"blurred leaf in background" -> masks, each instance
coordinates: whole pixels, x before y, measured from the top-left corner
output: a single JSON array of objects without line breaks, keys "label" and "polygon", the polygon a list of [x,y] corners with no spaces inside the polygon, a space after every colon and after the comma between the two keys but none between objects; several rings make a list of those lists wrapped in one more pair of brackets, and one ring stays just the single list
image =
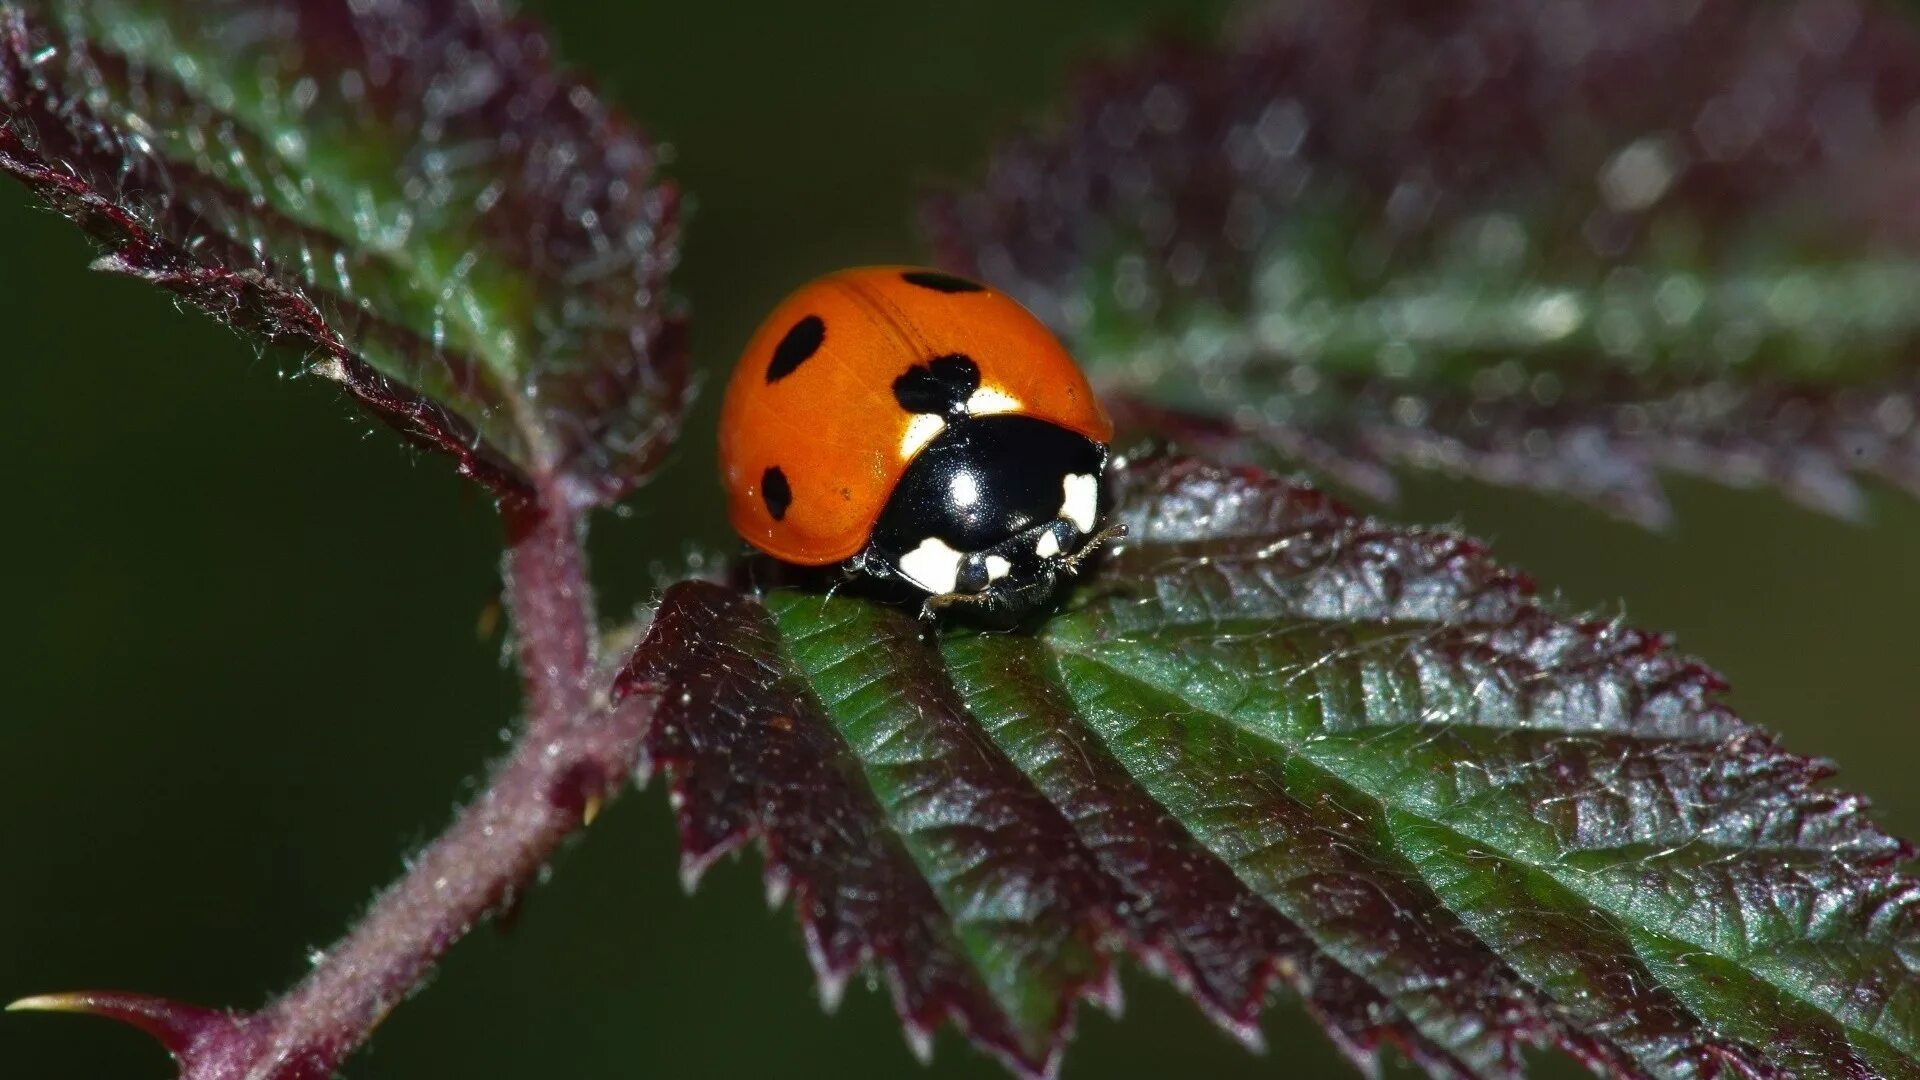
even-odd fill
[{"label": "blurred leaf in background", "polygon": [[1103,66],[1083,80],[1065,117],[1002,147],[979,189],[934,201],[927,218],[946,258],[1012,290],[1057,326],[1142,422],[1174,422],[1190,437],[1257,443],[1378,498],[1396,490],[1388,467],[1403,464],[1575,496],[1650,526],[1671,521],[1658,470],[1684,471],[1738,486],[1772,485],[1815,509],[1858,518],[1867,504],[1850,474],[1872,475],[1920,494],[1920,237],[1909,194],[1920,91],[1920,29],[1896,7],[1847,3],[1530,3],[1495,0],[1428,6],[1383,2],[1287,4],[1250,10],[1219,47],[1169,46]]},{"label": "blurred leaf in background", "polygon": [[581,506],[616,499],[657,462],[676,431],[688,379],[681,327],[666,311],[665,277],[677,254],[676,189],[654,181],[654,150],[584,87],[557,76],[540,32],[459,0],[409,4],[86,2],[15,1],[0,17],[0,94],[10,105],[0,137],[0,164],[107,248],[94,267],[156,283],[261,340],[309,349],[312,372],[337,381],[411,440],[444,450],[497,492],[554,484]]}]

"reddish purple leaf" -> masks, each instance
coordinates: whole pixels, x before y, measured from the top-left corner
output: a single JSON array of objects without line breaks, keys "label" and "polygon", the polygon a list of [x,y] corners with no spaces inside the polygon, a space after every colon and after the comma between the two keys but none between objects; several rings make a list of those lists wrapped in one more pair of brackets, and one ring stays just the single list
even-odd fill
[{"label": "reddish purple leaf", "polygon": [[[924,676],[902,687],[926,692],[917,744],[886,755],[872,767],[890,769],[888,806],[863,775],[863,767],[803,679],[783,665],[779,634],[758,604],[721,586],[694,583],[658,614],[649,640],[671,644],[630,673],[639,683],[662,679],[667,705],[656,717],[647,766],[675,769],[674,800],[687,810],[681,825],[689,878],[754,835],[762,835],[769,851],[768,887],[776,896],[792,891],[828,1002],[837,1001],[848,977],[869,961],[884,971],[917,1050],[929,1053],[932,1028],[949,1016],[978,1041],[1026,1071],[1047,1072],[1074,997],[1115,994],[1099,945],[1107,919],[1102,882],[1056,812],[969,731],[970,720]],[[918,859],[954,859],[966,850],[1006,852],[1004,867],[976,866],[933,880]],[[973,924],[994,924],[992,946],[1010,955],[988,959],[972,953],[966,935],[986,933],[953,912],[961,895],[980,911]],[[743,721],[736,724],[700,723],[708,710]],[[1021,894],[996,905],[996,890]],[[911,645],[892,645],[912,663]]]},{"label": "reddish purple leaf", "polygon": [[677,257],[674,189],[656,179],[653,148],[584,85],[556,70],[546,41],[532,28],[473,0],[350,0],[33,3],[0,6],[0,165],[105,245],[99,268],[146,278],[267,342],[293,344],[411,439],[452,452],[464,470],[504,492],[551,480],[581,505],[614,500],[649,471],[675,433],[688,379],[681,329],[666,300],[665,277]]},{"label": "reddish purple leaf", "polygon": [[1459,536],[1380,526],[1293,482],[1176,457],[1120,465],[1118,514],[1132,529],[1057,617],[1029,636],[945,627],[925,637],[911,613],[850,596],[781,589],[753,596],[710,581],[673,586],[620,691],[659,695],[649,764],[668,773],[690,875],[756,837],[766,850],[769,888],[794,894],[815,966],[832,993],[864,962],[883,972],[917,1044],[943,1014],[1025,1075],[1056,1066],[1074,999],[1105,994],[1107,953],[1130,955],[1184,989],[1210,1017],[1249,1043],[1270,985],[1290,986],[1363,1068],[1389,1043],[1434,1076],[1518,1076],[1526,1046],[1557,1045],[1602,1074],[1618,1076],[1920,1076],[1920,885],[1894,868],[1910,851],[1871,822],[1860,799],[1821,788],[1829,767],[1784,751],[1719,704],[1717,677],[1646,633],[1565,618],[1534,602],[1530,585]]},{"label": "reddish purple leaf", "polygon": [[1369,1],[1281,6],[1248,19],[1216,47],[1162,46],[1088,74],[1061,117],[1001,148],[976,190],[934,199],[927,220],[945,261],[1010,289],[1063,332],[1134,425],[1173,432],[1229,453],[1272,449],[1376,496],[1392,495],[1391,465],[1407,464],[1574,495],[1650,525],[1669,517],[1656,471],[1678,469],[1736,485],[1774,484],[1805,504],[1849,517],[1863,510],[1851,473],[1867,473],[1920,493],[1920,219],[1913,214],[1914,112],[1920,105],[1920,29],[1891,5],[1818,0],[1784,4],[1489,0],[1413,5]]}]

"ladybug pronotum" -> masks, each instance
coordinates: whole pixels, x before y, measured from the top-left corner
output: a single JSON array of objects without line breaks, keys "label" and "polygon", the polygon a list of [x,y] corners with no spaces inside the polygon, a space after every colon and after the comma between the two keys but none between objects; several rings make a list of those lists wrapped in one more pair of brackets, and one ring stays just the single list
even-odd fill
[{"label": "ladybug pronotum", "polygon": [[1102,483],[1113,427],[1076,363],[1041,323],[1011,298],[963,277],[912,267],[869,267],[836,272],[802,287],[779,305],[752,337],[728,384],[721,418],[719,457],[733,526],[750,544],[783,561],[808,566],[842,565],[854,573],[903,583],[925,596],[923,616],[960,603],[1014,619],[1038,608],[1095,547],[1123,530],[1102,525]]}]

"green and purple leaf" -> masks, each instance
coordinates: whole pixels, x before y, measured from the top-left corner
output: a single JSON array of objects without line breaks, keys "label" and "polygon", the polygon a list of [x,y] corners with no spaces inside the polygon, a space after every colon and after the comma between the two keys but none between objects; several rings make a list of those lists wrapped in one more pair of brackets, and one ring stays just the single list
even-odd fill
[{"label": "green and purple leaf", "polygon": [[1736,485],[1774,484],[1805,504],[1848,517],[1864,512],[1859,473],[1920,493],[1920,235],[1912,192],[1920,177],[1920,26],[1893,6],[1822,0],[1796,3],[1478,0],[1429,5],[1366,1],[1283,5],[1248,19],[1215,47],[1163,46],[1088,74],[1062,116],[1001,148],[976,190],[935,198],[926,219],[944,261],[1011,290],[1063,333],[1131,424],[1171,432],[1234,456],[1281,454],[1375,497],[1393,494],[1392,465],[1407,464],[1576,496],[1648,525],[1670,517],[1656,473],[1669,468]]},{"label": "green and purple leaf", "polygon": [[1129,955],[1183,987],[1209,1016],[1250,1044],[1272,984],[1290,987],[1360,1065],[1391,1044],[1434,1076],[1518,1076],[1527,1046],[1559,1046],[1604,1075],[1920,1077],[1920,883],[1896,870],[1910,850],[1874,825],[1860,799],[1821,788],[1829,766],[1788,753],[1720,705],[1715,675],[1626,626],[1566,619],[1534,600],[1529,585],[1460,536],[1377,525],[1292,480],[1180,458],[1151,458],[1118,468],[1118,514],[1132,532],[1081,584],[1065,611],[1029,635],[924,629],[908,612],[850,596],[781,588],[756,595],[710,581],[674,585],[623,678],[620,692],[658,696],[647,763],[669,777],[690,876],[753,839],[763,844],[769,889],[793,897],[828,1000],[862,966],[882,974],[917,1046],[945,1018],[1026,1076],[1056,1068],[1076,1000],[1114,1001],[1113,958]]},{"label": "green and purple leaf", "polygon": [[491,3],[322,0],[90,0],[82,4],[16,0],[0,6],[0,165],[106,245],[98,267],[150,280],[265,341],[291,344],[413,440],[451,452],[464,470],[506,493],[549,484],[578,506],[612,501],[646,475],[673,437],[687,389],[681,324],[668,306],[665,277],[677,258],[676,191],[655,177],[655,150],[588,88],[557,70],[544,38]]}]

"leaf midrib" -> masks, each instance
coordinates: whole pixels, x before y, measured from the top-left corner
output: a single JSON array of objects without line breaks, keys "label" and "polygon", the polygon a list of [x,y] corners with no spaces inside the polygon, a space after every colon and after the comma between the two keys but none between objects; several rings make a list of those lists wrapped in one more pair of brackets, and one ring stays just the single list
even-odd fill
[{"label": "leaf midrib", "polygon": [[[1329,779],[1363,793],[1384,806],[1469,843],[1485,846],[1509,861],[1540,871],[1626,927],[1639,927],[1641,923],[1618,910],[1609,893],[1582,888],[1583,878],[1564,874],[1564,868],[1538,863],[1497,840],[1464,832],[1453,823],[1435,816],[1424,806],[1374,791],[1366,776],[1349,775],[1315,753],[1311,740],[1296,746],[1276,737],[1272,731],[1244,724],[1195,702],[1177,689],[1145,680],[1136,673],[1108,662],[1099,649],[1072,640],[1049,637],[1043,640],[1048,647],[1090,662],[1125,682],[1186,701],[1201,715],[1272,745],[1283,754],[1312,766]],[[1911,1059],[1920,1059],[1907,1032],[1883,1033],[1871,1027],[1863,1029],[1849,1017],[1837,1014],[1805,992],[1800,983],[1773,978],[1763,969],[1756,969],[1738,957],[1727,955],[1714,944],[1663,932],[1664,936],[1676,938],[1748,973],[1755,980],[1769,986],[1791,1000],[1828,1017],[1865,1042],[1890,1045]],[[1836,978],[1843,983],[1849,976],[1841,971]],[[1502,797],[1496,792],[1488,792],[1487,798]],[[1070,684],[1063,687],[1072,697]]]},{"label": "leaf midrib", "polygon": [[[789,635],[776,611],[767,610],[777,632],[773,636],[782,659],[792,670],[802,675],[807,691],[819,705],[822,713],[858,763],[881,820],[929,886],[928,891],[946,919],[946,929],[964,957],[978,986],[993,1000],[1028,1053],[1042,1052],[1053,1031],[1029,1032],[1017,1020],[1024,1014],[1019,996],[1005,992],[988,966],[986,954],[994,944],[962,929],[997,924],[1030,925],[1014,920],[963,915],[937,883],[973,870],[967,865],[953,872],[909,832],[901,828],[889,806],[879,798],[870,755],[860,752],[846,733],[841,710],[849,701],[884,681],[884,675],[842,688],[831,699],[821,692],[821,679],[837,668],[854,662],[856,651],[874,646],[864,643],[852,649],[835,649],[833,659],[816,670],[801,662],[794,647],[803,641],[837,633],[858,632],[856,616],[810,624],[800,635]],[[890,759],[887,764],[900,764],[900,759]]]},{"label": "leaf midrib", "polygon": [[[1600,327],[1617,315],[1628,315],[1660,366],[1714,377],[1742,366],[1717,357],[1712,338],[1736,313],[1763,321],[1758,339],[1768,351],[1764,369],[1780,377],[1834,384],[1871,377],[1895,364],[1902,344],[1920,334],[1920,321],[1891,299],[1920,287],[1920,263],[1908,258],[1870,257],[1828,264],[1787,261],[1734,275],[1711,267],[1632,263],[1647,274],[1595,282],[1556,281],[1534,268],[1498,275],[1437,261],[1399,272],[1355,296],[1313,290],[1268,307],[1252,289],[1244,301],[1251,313],[1198,303],[1165,325],[1129,318],[1093,321],[1100,330],[1089,344],[1088,359],[1112,380],[1135,389],[1162,390],[1152,373],[1183,366],[1166,358],[1204,355],[1232,379],[1197,399],[1238,402],[1277,379],[1277,391],[1298,399],[1304,396],[1284,379],[1302,365],[1335,375],[1375,377],[1405,384],[1461,383],[1491,356],[1562,355],[1593,375],[1621,371],[1627,366],[1607,350]],[[1677,321],[1663,313],[1662,291],[1676,289],[1698,293],[1688,317]],[[1395,350],[1417,357],[1419,368],[1394,378],[1382,373],[1380,356]],[[1793,306],[1770,302],[1774,296],[1794,299]]]}]

